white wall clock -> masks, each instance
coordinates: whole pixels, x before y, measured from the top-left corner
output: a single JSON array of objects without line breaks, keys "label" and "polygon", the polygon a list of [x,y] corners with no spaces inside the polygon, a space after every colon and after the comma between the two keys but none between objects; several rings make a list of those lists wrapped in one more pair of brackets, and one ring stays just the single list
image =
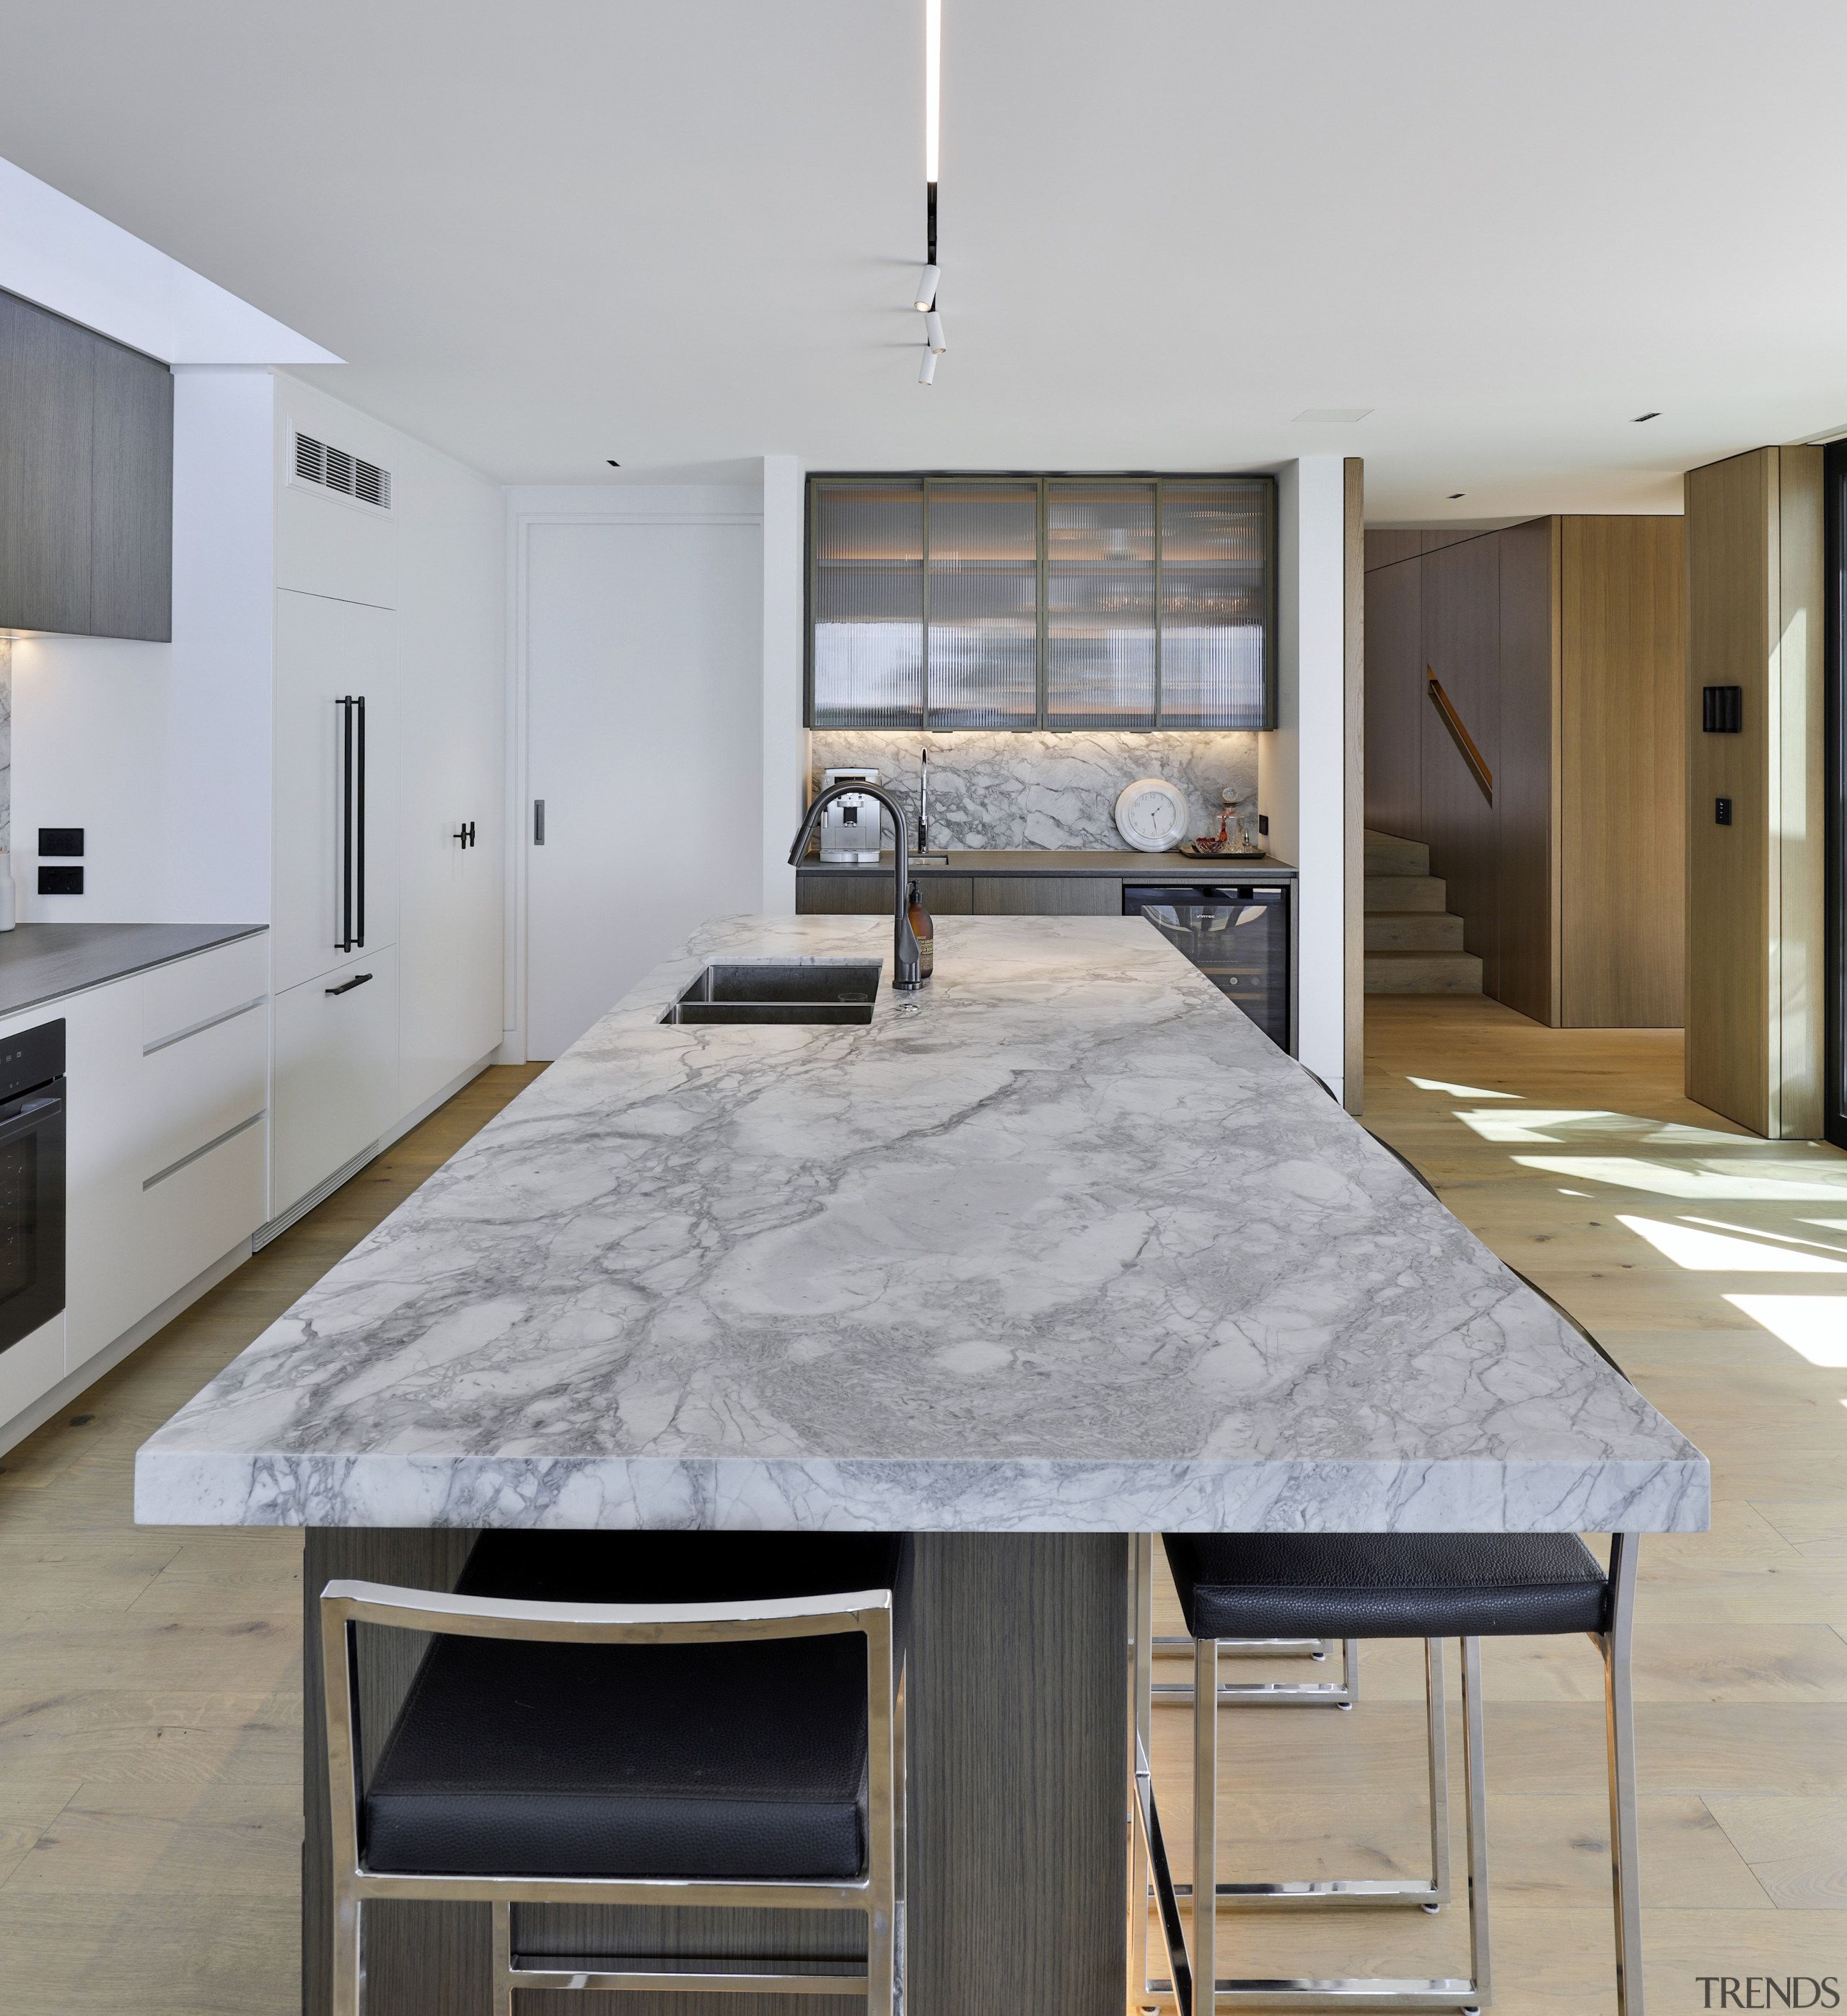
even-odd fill
[{"label": "white wall clock", "polygon": [[1180,791],[1163,779],[1149,777],[1131,783],[1120,793],[1114,806],[1114,821],[1125,841],[1136,850],[1153,852],[1171,851],[1186,836],[1189,817],[1186,800]]}]

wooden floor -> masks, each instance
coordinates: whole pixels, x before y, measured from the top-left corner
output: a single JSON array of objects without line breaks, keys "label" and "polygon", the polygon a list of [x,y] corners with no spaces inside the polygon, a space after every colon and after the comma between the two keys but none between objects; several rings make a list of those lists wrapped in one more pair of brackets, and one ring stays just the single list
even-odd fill
[{"label": "wooden floor", "polygon": [[301,1744],[300,1532],[135,1528],[131,1514],[135,1449],[537,1074],[533,1067],[491,1070],[200,1301],[55,1420],[0,1460],[0,2000],[33,2016],[294,2016],[298,2009]]},{"label": "wooden floor", "polygon": [[[1847,1360],[1847,1159],[1825,1148],[1756,1142],[1683,1100],[1676,1033],[1543,1031],[1485,999],[1368,1000],[1367,1123],[1418,1162],[1464,1221],[1575,1312],[1713,1461],[1713,1532],[1644,1544],[1636,1671],[1648,2002],[1653,2016],[1703,2009],[1698,1975],[1847,1977],[1847,1364],[1817,1365],[1730,1296],[1826,1357]],[[300,1541],[287,1533],[135,1529],[130,1506],[134,1448],[532,1075],[491,1073],[162,1334],[62,1417],[0,1461],[0,1976],[9,2005],[34,2011],[292,2015],[297,2006]],[[1600,1665],[1585,1642],[1510,1640],[1485,1648],[1496,2016],[1613,2016]],[[1420,1670],[1415,1647],[1366,1647],[1359,1709],[1224,1715],[1222,1759],[1224,1878],[1414,1874],[1425,1852]],[[1236,1973],[1460,1971],[1461,1913],[1309,1918],[1226,1914],[1220,1946]],[[1188,1716],[1157,1714],[1157,1783],[1184,1866]],[[1766,1270],[1769,1252],[1824,1271]]]},{"label": "wooden floor", "polygon": [[[1367,999],[1366,1123],[1424,1169],[1449,1207],[1498,1252],[1571,1308],[1712,1463],[1713,1531],[1643,1543],[1635,1663],[1647,1993],[1651,2016],[1707,2007],[1699,1976],[1778,1978],[1831,1975],[1847,1994],[1847,1158],[1824,1146],[1758,1142],[1683,1099],[1679,1032],[1547,1031],[1485,999]],[[1484,1646],[1496,2016],[1614,2012],[1600,1661],[1586,1641],[1491,1640]],[[1415,1647],[1365,1646],[1356,1711],[1228,1712],[1222,1716],[1222,1881],[1411,1874],[1428,1867],[1419,1663]],[[1460,1910],[1314,1918],[1222,1914],[1221,1970],[1234,1974],[1463,1971],[1466,1952]],[[1186,1837],[1190,1714],[1157,1712],[1157,1777],[1163,1809]],[[1734,1295],[1809,1345],[1820,1366],[1738,1305]],[[1460,1726],[1451,1748],[1453,1797],[1460,1798]],[[1289,1677],[1282,1666],[1246,1668],[1248,1676]]]}]

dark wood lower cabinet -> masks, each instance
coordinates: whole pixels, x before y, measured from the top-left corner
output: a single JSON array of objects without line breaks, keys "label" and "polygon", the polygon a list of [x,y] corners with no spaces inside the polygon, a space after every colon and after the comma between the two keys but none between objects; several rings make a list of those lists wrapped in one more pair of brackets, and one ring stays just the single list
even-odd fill
[{"label": "dark wood lower cabinet", "polygon": [[[960,2016],[990,2007],[1017,2016],[1121,2016],[1126,1982],[1126,1545],[1121,1535],[920,1535],[907,1690],[909,1801],[906,2009],[909,2016]],[[329,1812],[318,1622],[319,1592],[337,1576],[448,1589],[458,1579],[473,1535],[413,1530],[310,1529],[304,1563],[304,2013],[326,2016],[331,2006]],[[489,1917],[486,1906],[408,1903],[366,1907],[367,2016],[483,2016],[488,2008]],[[740,1928],[725,1913],[538,1908],[515,1916],[520,1949],[718,1953],[733,1949]],[[840,1999],[573,1993],[520,1994],[515,2016],[837,2016]],[[408,1687],[422,1647],[395,1633],[362,1632],[360,1644],[363,1748],[369,1766]],[[805,1951],[863,1952],[863,1918],[817,1913],[801,1931]]]},{"label": "dark wood lower cabinet", "polygon": [[[1116,916],[1122,914],[1122,882],[1118,877],[1103,876],[962,876],[925,872],[915,876],[923,901],[934,916],[1082,915]],[[843,869],[803,872],[797,879],[797,914],[882,914],[890,912],[893,883],[889,870]]]}]

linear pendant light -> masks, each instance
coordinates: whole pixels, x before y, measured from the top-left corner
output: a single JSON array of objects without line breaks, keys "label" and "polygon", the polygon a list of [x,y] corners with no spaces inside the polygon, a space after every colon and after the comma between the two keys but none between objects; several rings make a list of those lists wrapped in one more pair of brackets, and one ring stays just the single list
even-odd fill
[{"label": "linear pendant light", "polygon": [[937,358],[947,349],[942,319],[935,307],[940,275],[937,247],[937,199],[939,160],[941,59],[941,0],[924,0],[926,37],[926,117],[927,262],[920,276],[913,305],[926,315],[926,347],[919,374],[919,383],[927,387],[934,383]]}]

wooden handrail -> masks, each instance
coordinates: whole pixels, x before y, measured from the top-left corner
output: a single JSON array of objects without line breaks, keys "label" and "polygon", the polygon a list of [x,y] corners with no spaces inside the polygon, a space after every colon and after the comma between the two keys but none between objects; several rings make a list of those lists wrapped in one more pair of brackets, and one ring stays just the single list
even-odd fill
[{"label": "wooden handrail", "polygon": [[1492,774],[1432,668],[1427,665],[1427,691],[1489,803],[1492,804]]}]

